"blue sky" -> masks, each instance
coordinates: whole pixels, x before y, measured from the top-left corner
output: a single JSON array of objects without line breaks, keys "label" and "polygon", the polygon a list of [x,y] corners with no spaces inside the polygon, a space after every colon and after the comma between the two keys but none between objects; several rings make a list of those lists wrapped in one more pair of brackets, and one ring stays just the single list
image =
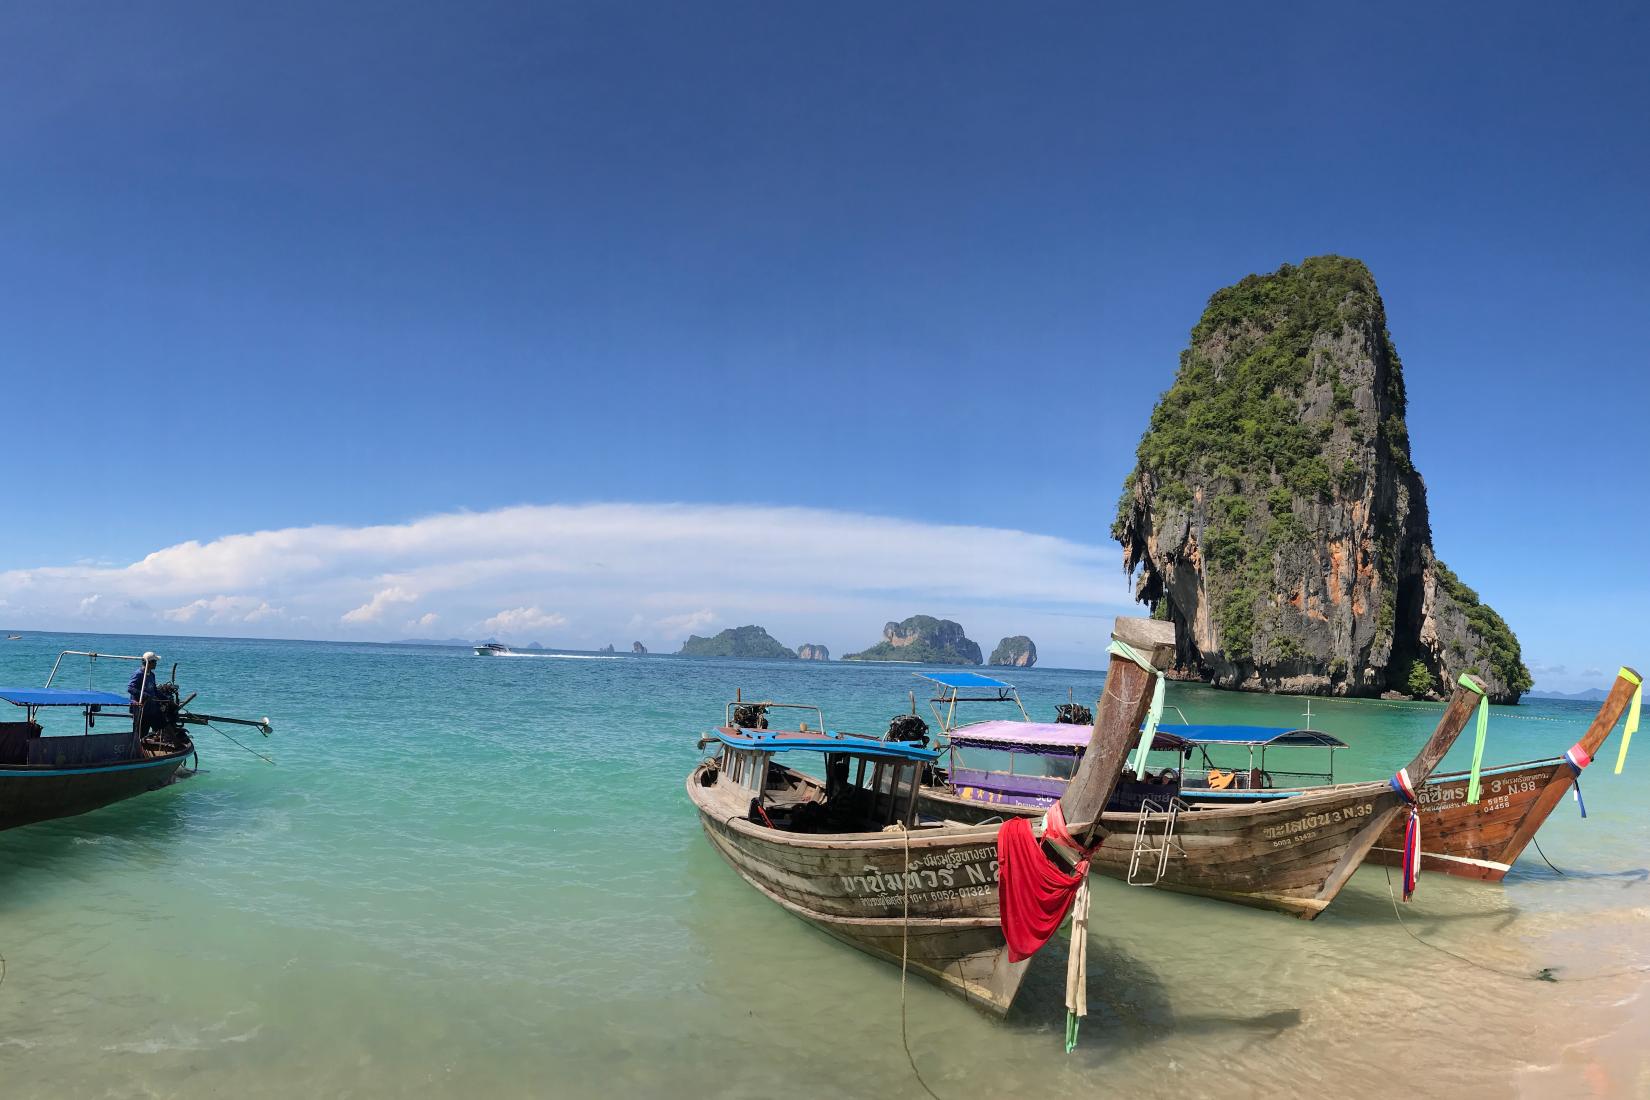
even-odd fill
[{"label": "blue sky", "polygon": [[[1414,456],[1428,483],[1437,552],[1511,621],[1543,686],[1580,687],[1645,652],[1645,322],[1650,319],[1649,15],[1630,5],[1365,6],[833,5],[396,5],[10,5],[0,16],[0,358],[8,399],[4,616],[23,624],[351,637],[469,634],[501,613],[533,611],[549,645],[671,639],[684,628],[770,620],[786,642],[870,643],[884,618],[951,612],[985,642],[1030,623],[1050,663],[1092,664],[1123,591],[1108,521],[1141,430],[1209,293],[1249,273],[1328,251],[1361,257],[1377,276],[1407,373]],[[863,548],[829,584],[798,573],[743,595],[710,524],[729,505],[755,525],[788,521]],[[316,527],[275,543],[304,546],[310,571],[254,568],[159,576],[128,568],[168,546]],[[544,547],[539,564],[486,551],[494,529],[467,523],[477,544],[410,561],[394,545],[459,512],[499,517],[505,544]],[[880,520],[954,560],[941,569],[902,549],[890,569],[870,532]],[[609,559],[644,542],[659,553],[617,579]],[[647,534],[692,514],[680,555]],[[1026,532],[1019,561],[986,556]],[[1069,591],[1004,575],[1057,577]]]}]

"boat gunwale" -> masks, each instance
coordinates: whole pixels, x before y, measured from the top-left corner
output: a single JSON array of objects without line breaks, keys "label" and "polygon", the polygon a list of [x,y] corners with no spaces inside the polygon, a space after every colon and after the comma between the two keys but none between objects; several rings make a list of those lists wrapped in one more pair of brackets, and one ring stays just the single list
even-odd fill
[{"label": "boat gunwale", "polygon": [[[799,833],[763,826],[737,815],[724,816],[710,811],[702,800],[695,795],[695,788],[705,789],[697,779],[710,764],[702,761],[688,776],[685,784],[690,800],[701,814],[741,833],[783,847],[834,849],[930,847],[939,842],[965,840],[976,836],[980,842],[993,842],[1002,822],[972,825],[960,823],[893,832]],[[816,784],[813,778],[782,765],[775,765]]]}]

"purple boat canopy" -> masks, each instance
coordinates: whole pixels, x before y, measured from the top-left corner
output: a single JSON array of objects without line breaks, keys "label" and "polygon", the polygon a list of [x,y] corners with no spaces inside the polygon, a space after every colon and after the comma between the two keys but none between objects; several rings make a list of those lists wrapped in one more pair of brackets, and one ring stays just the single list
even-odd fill
[{"label": "purple boat canopy", "polygon": [[[1088,725],[1041,723],[1010,720],[993,720],[972,724],[953,730],[949,737],[955,746],[1025,751],[1043,754],[1073,754],[1087,748],[1093,730]],[[1165,733],[1161,726],[1153,742],[1153,750],[1184,752],[1193,747],[1193,742],[1172,733]]]},{"label": "purple boat canopy", "polygon": [[[1010,720],[993,720],[968,725],[951,731],[951,740],[956,746],[1025,751],[1042,754],[1077,753],[1088,745],[1092,729],[1086,725],[1023,722]],[[1196,725],[1159,725],[1151,751],[1174,751],[1184,753],[1196,747],[1217,744],[1248,746],[1346,748],[1346,743],[1326,733],[1281,727]]]}]

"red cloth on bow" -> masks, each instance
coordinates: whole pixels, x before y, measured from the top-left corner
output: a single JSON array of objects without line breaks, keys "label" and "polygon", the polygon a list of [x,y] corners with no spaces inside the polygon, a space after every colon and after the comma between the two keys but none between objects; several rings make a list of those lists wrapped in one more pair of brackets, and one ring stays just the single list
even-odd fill
[{"label": "red cloth on bow", "polygon": [[997,841],[998,861],[999,910],[1002,930],[1009,949],[1009,960],[1016,962],[1034,955],[1052,936],[1064,920],[1077,892],[1088,872],[1088,859],[1081,860],[1072,873],[1065,872],[1046,855],[1033,833],[1030,821],[1024,818],[1012,818],[1000,828]]}]

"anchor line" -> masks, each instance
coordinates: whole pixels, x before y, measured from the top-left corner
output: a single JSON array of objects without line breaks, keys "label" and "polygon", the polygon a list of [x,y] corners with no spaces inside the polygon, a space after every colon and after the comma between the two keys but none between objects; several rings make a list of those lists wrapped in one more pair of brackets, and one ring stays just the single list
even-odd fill
[{"label": "anchor line", "polygon": [[240,748],[275,767],[276,761],[240,742],[232,736],[208,722],[207,726]]},{"label": "anchor line", "polygon": [[900,990],[900,1008],[902,1045],[911,1069],[919,1084],[932,1100],[942,1100],[923,1078],[915,1062],[909,1046],[907,1026],[906,987],[908,963],[909,911],[910,877],[909,844],[909,830],[902,830],[904,843],[903,896],[901,973]]},{"label": "anchor line", "polygon": [[1389,869],[1385,869],[1389,897],[1397,923],[1404,932],[1418,943],[1476,968],[1517,980],[1552,983],[1563,982],[1570,983],[1583,982],[1613,978],[1650,971],[1650,965],[1630,967],[1616,971],[1573,978],[1560,978],[1554,971],[1554,967],[1543,967],[1533,973],[1522,973],[1500,968],[1483,963],[1422,938],[1409,928],[1403,918],[1393,891]]}]

